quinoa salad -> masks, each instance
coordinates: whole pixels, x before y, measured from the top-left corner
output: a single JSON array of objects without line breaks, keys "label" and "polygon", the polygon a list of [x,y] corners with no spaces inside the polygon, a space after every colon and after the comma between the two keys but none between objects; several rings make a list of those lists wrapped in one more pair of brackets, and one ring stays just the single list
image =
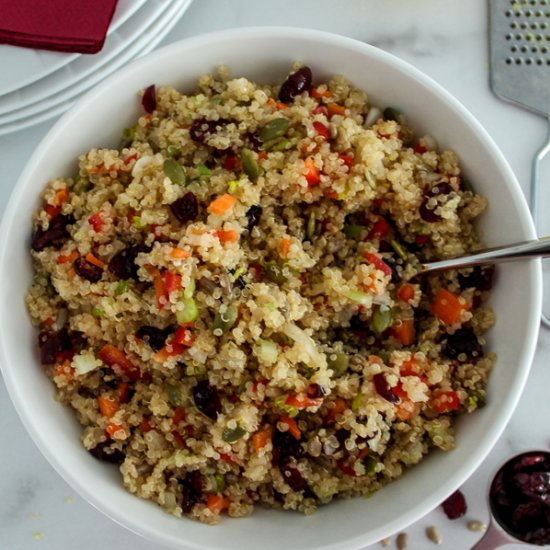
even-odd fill
[{"label": "quinoa salad", "polygon": [[122,130],[119,149],[94,148],[80,155],[76,171],[48,182],[33,220],[31,252],[36,273],[26,303],[37,330],[39,357],[61,403],[71,406],[82,427],[82,446],[95,458],[118,466],[124,488],[174,514],[214,524],[223,516],[244,517],[260,506],[313,513],[317,507],[338,498],[369,496],[396,479],[434,450],[450,451],[455,445],[454,426],[457,416],[473,412],[486,402],[486,385],[495,356],[486,350],[484,335],[495,321],[487,302],[495,268],[478,267],[413,277],[419,262],[461,255],[481,248],[473,222],[488,205],[462,174],[456,153],[440,148],[432,135],[418,135],[395,106],[371,105],[368,94],[340,76],[318,82],[308,66],[296,64],[283,81],[269,86],[230,75],[226,67],[200,78],[194,92],[152,85],[135,96],[143,112],[133,127]]}]

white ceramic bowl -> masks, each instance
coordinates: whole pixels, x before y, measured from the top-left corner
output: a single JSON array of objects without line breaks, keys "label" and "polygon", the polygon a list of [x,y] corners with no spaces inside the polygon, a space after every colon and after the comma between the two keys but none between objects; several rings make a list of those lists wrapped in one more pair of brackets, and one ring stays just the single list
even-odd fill
[{"label": "white ceramic bowl", "polygon": [[150,84],[170,84],[193,90],[198,76],[226,63],[234,77],[243,75],[259,82],[281,83],[295,59],[310,65],[315,79],[321,80],[338,72],[369,92],[373,102],[396,107],[405,112],[413,127],[430,132],[442,146],[451,147],[459,154],[464,170],[479,192],[489,197],[490,205],[481,223],[488,245],[503,244],[536,237],[523,195],[509,166],[487,133],[465,109],[440,86],[403,61],[366,44],[338,36],[310,30],[271,27],[233,30],[204,35],[173,44],[131,64],[90,92],[53,127],[29,161],[7,206],[0,232],[0,339],[2,370],[10,395],[25,425],[39,448],[64,479],[92,504],[119,523],[157,543],[174,548],[251,550],[310,549],[357,549],[403,528],[431,510],[467,479],[492,448],[512,414],[527,377],[537,338],[541,297],[540,261],[502,265],[492,299],[498,322],[489,337],[489,345],[499,356],[489,384],[489,405],[458,422],[457,449],[449,453],[436,452],[395,483],[370,498],[335,502],[307,518],[298,513],[258,510],[246,519],[225,519],[216,528],[167,515],[155,505],[130,495],[122,488],[117,470],[96,460],[83,449],[79,439],[80,429],[70,410],[53,401],[53,386],[43,373],[37,360],[36,336],[24,307],[24,296],[32,276],[29,248],[31,216],[38,204],[38,194],[51,177],[74,174],[77,156],[93,146],[116,146],[122,130],[142,111],[135,93]]}]

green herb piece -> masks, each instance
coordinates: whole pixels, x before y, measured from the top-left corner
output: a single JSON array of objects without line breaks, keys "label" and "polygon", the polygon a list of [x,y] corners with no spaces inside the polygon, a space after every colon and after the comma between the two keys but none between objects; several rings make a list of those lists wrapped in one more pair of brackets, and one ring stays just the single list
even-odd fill
[{"label": "green herb piece", "polygon": [[119,296],[127,292],[128,288],[128,282],[125,280],[120,280],[117,285],[115,289],[115,295]]},{"label": "green herb piece", "polygon": [[408,258],[408,253],[406,249],[397,241],[395,240],[391,240],[390,243],[393,249],[402,260],[406,261]]},{"label": "green herb piece", "polygon": [[226,483],[225,482],[225,478],[223,474],[215,474],[214,478],[215,480],[216,492],[221,493],[225,488]]},{"label": "green herb piece", "polygon": [[372,303],[372,295],[367,293],[356,290],[350,290],[342,294],[352,301],[364,306],[370,307]]},{"label": "green herb piece", "polygon": [[363,233],[366,229],[366,227],[361,225],[351,224],[345,224],[344,227],[344,233],[348,239],[358,240],[361,239]]},{"label": "green herb piece", "polygon": [[383,333],[385,330],[391,326],[393,319],[392,311],[389,307],[385,306],[379,306],[373,313],[371,321],[371,327],[374,332],[379,335]]},{"label": "green herb piece", "polygon": [[238,308],[236,304],[229,305],[224,313],[218,312],[216,313],[214,321],[214,329],[220,329],[224,333],[228,332],[233,326],[235,324],[238,317]]},{"label": "green herb piece", "polygon": [[178,309],[176,312],[176,318],[179,324],[190,323],[196,321],[199,316],[199,310],[196,301],[191,297],[188,298],[184,297],[182,301],[183,305],[183,309]]},{"label": "green herb piece", "polygon": [[316,220],[315,213],[311,212],[309,216],[307,225],[306,230],[306,235],[307,239],[312,243],[315,235],[316,224]]},{"label": "green herb piece", "polygon": [[105,315],[104,311],[99,308],[95,307],[93,307],[91,311],[92,315],[97,318],[103,318]]},{"label": "green herb piece", "polygon": [[182,398],[180,389],[176,386],[172,385],[168,385],[167,388],[168,401],[172,407],[176,407],[182,405]]},{"label": "green herb piece", "polygon": [[283,272],[283,268],[278,264],[274,261],[264,262],[263,267],[265,277],[270,281],[280,285],[286,282],[287,278]]},{"label": "green herb piece", "polygon": [[197,170],[200,176],[210,176],[212,173],[210,169],[204,164],[201,164],[197,166]]}]

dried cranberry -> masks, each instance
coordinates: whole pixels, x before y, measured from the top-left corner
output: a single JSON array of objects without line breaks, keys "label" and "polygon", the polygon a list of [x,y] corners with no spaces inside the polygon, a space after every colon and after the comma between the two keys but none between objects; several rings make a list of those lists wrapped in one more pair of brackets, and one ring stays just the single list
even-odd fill
[{"label": "dried cranberry", "polygon": [[184,196],[170,204],[170,208],[175,217],[182,223],[188,223],[197,219],[199,211],[198,202],[195,195],[191,192],[187,192]]},{"label": "dried cranberry", "polygon": [[313,399],[318,398],[324,397],[325,393],[322,388],[319,384],[313,383],[314,384],[310,384],[307,390],[307,396]]},{"label": "dried cranberry", "polygon": [[539,501],[542,503],[550,503],[550,472],[533,472],[531,473],[521,472],[516,474],[511,478],[510,482],[521,492],[523,496],[527,497],[535,501]]},{"label": "dried cranberry", "polygon": [[91,282],[98,282],[102,277],[103,273],[103,269],[85,259],[80,257],[76,259],[73,263],[74,272],[82,278],[87,280]]},{"label": "dried cranberry", "polygon": [[171,332],[171,327],[168,329],[161,329],[153,326],[145,325],[137,329],[136,336],[149,345],[153,351],[159,351],[164,347],[167,338]]},{"label": "dried cranberry", "polygon": [[530,471],[540,466],[544,468],[545,462],[549,459],[546,455],[542,453],[533,452],[521,455],[515,459],[510,469],[514,472]]},{"label": "dried cranberry", "polygon": [[457,278],[462,289],[473,288],[482,291],[488,291],[492,289],[495,272],[495,268],[494,264],[489,266],[477,266],[473,267],[470,273],[466,275],[459,273]]},{"label": "dried cranberry", "polygon": [[195,405],[200,412],[213,420],[217,420],[217,415],[222,412],[222,407],[220,397],[217,389],[209,384],[208,380],[204,380],[198,382],[193,389],[193,396]]},{"label": "dried cranberry", "polygon": [[93,448],[89,450],[89,453],[97,459],[106,462],[114,464],[121,464],[125,458],[125,454],[121,450],[111,447],[111,441],[107,441],[100,443]]},{"label": "dried cranberry", "polygon": [[306,66],[299,69],[287,77],[287,78],[280,88],[279,97],[280,101],[287,103],[292,102],[295,97],[309,90],[312,84],[312,72],[310,68]]},{"label": "dried cranberry", "polygon": [[435,223],[441,221],[441,216],[434,211],[437,206],[433,209],[428,207],[428,203],[431,199],[426,197],[419,208],[419,212],[422,219],[430,223]]},{"label": "dried cranberry", "polygon": [[190,512],[198,501],[199,502],[202,496],[203,488],[203,478],[199,471],[196,470],[188,473],[184,478],[178,480],[182,495],[182,510],[185,514]]},{"label": "dried cranberry", "polygon": [[44,331],[39,334],[38,339],[41,363],[45,365],[56,363],[57,355],[65,351],[70,351],[72,348],[71,338],[66,330],[63,329],[58,332],[48,332]]},{"label": "dried cranberry", "polygon": [[276,429],[273,436],[273,459],[274,463],[279,465],[288,463],[289,460],[293,458],[301,458],[306,454],[301,444],[293,435],[288,432],[282,432]]},{"label": "dried cranberry", "polygon": [[379,373],[374,375],[373,379],[376,390],[379,395],[391,403],[398,403],[400,400],[398,396],[393,391],[389,385],[385,376],[384,373]]},{"label": "dried cranberry", "polygon": [[263,210],[261,206],[257,205],[253,205],[247,210],[246,214],[248,221],[247,229],[250,231],[259,224]]},{"label": "dried cranberry", "polygon": [[451,359],[457,359],[464,354],[466,360],[471,359],[479,358],[483,356],[483,349],[478,339],[473,330],[469,327],[462,327],[449,336],[442,350],[443,355]]},{"label": "dried cranberry", "polygon": [[287,463],[287,464],[282,465],[280,469],[286,483],[290,486],[293,491],[298,492],[304,491],[308,486],[307,482],[297,467]]},{"label": "dried cranberry", "polygon": [[152,113],[156,109],[157,105],[156,92],[156,88],[154,84],[147,87],[144,91],[142,98],[142,105],[144,109],[147,113]]},{"label": "dried cranberry", "polygon": [[109,262],[108,269],[114,276],[120,279],[137,279],[138,266],[134,263],[139,253],[146,253],[150,251],[150,248],[142,244],[138,244],[125,248],[113,256]]},{"label": "dried cranberry", "polygon": [[457,490],[445,500],[442,504],[443,509],[446,515],[450,519],[456,519],[460,517],[464,516],[467,510],[467,506],[465,498],[463,494],[460,490]]},{"label": "dried cranberry", "polygon": [[209,120],[201,117],[194,120],[189,130],[191,139],[199,143],[204,143],[220,129],[227,125],[230,121],[225,119]]},{"label": "dried cranberry", "polygon": [[74,218],[71,216],[67,216],[62,214],[58,214],[50,220],[48,228],[46,229],[37,228],[32,235],[31,244],[32,249],[38,252],[43,250],[47,247],[51,246],[58,250],[66,241],[70,235],[68,231],[67,226],[74,223]]},{"label": "dried cranberry", "polygon": [[430,188],[428,192],[429,195],[434,196],[443,195],[447,195],[451,193],[453,189],[449,183],[442,181],[437,183]]}]

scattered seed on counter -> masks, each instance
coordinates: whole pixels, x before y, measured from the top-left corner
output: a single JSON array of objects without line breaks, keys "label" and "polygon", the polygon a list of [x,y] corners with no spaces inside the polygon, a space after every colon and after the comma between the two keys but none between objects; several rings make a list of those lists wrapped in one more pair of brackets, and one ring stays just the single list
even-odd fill
[{"label": "scattered seed on counter", "polygon": [[475,532],[482,532],[486,530],[486,524],[478,520],[471,520],[467,522],[467,527],[470,531]]},{"label": "scattered seed on counter", "polygon": [[391,543],[391,539],[390,537],[386,537],[380,541],[380,544],[384,547],[388,547]]},{"label": "scattered seed on counter", "polygon": [[434,526],[430,526],[426,528],[426,534],[427,538],[435,544],[439,545],[442,543],[442,539],[440,534],[436,527]]},{"label": "scattered seed on counter", "polygon": [[396,546],[398,550],[404,550],[407,548],[408,536],[406,533],[399,533],[396,540]]}]

